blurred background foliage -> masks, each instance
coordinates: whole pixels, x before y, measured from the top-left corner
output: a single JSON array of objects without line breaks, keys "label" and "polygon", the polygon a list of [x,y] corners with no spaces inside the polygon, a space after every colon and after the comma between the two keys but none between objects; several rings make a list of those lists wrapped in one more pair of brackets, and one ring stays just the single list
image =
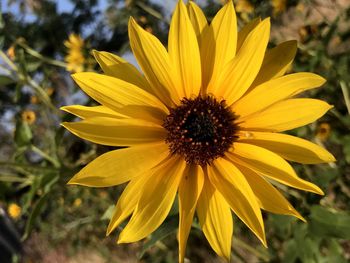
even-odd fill
[{"label": "blurred background foliage", "polygon": [[[129,49],[127,23],[129,17],[133,16],[143,28],[156,35],[166,44],[170,15],[176,0],[65,0],[61,1],[45,0],[2,0],[1,4],[0,29],[0,262],[177,262],[176,232],[178,223],[176,204],[165,223],[149,238],[136,244],[116,246],[115,242],[116,234],[105,238],[105,230],[114,204],[123,188],[95,189],[65,185],[69,178],[77,171],[97,156],[110,149],[84,141],[64,131],[59,123],[73,118],[58,110],[61,105],[75,104],[94,105],[77,87],[69,77],[72,72],[87,71],[100,71],[90,54],[92,49],[108,51],[118,54],[135,63]],[[307,220],[306,224],[291,217],[265,214],[268,249],[264,249],[243,224],[236,219],[232,249],[233,262],[349,262],[350,258],[350,91],[350,2],[346,0],[235,0],[235,5],[240,27],[256,16],[272,17],[271,47],[283,41],[297,38],[299,47],[296,59],[289,71],[312,71],[328,79],[323,88],[308,92],[306,96],[323,99],[335,107],[318,122],[290,132],[325,147],[337,157],[337,163],[318,165],[293,165],[300,176],[318,184],[327,195],[321,197],[280,186],[285,195]],[[210,249],[195,221],[186,251],[190,262],[221,262]],[[210,20],[225,1],[204,0],[196,2],[202,6]]]}]

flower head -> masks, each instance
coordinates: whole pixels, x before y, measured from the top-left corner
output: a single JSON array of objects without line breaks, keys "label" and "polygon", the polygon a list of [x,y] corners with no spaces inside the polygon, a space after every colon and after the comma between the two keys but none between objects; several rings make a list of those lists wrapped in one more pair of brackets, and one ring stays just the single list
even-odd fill
[{"label": "flower head", "polygon": [[129,182],[117,203],[107,231],[108,235],[130,216],[130,220],[119,236],[118,243],[134,242],[144,238],[157,229],[167,216],[177,194],[179,202],[179,262],[184,260],[186,243],[194,216],[198,217],[202,229],[211,246],[218,255],[229,260],[230,256],[233,225],[231,210],[235,213],[258,238],[266,246],[264,226],[261,210],[303,218],[270,182],[275,181],[299,189],[323,195],[319,187],[298,177],[288,161],[311,164],[334,161],[334,157],[324,149],[303,139],[280,133],[312,122],[326,113],[332,107],[321,100],[292,97],[306,90],[319,87],[324,83],[323,77],[310,73],[297,73],[283,76],[294,58],[297,46],[295,41],[289,41],[267,50],[271,20],[255,19],[238,32],[235,11],[231,0],[220,10],[209,25],[201,9],[191,0],[187,6],[179,0],[171,21],[167,50],[153,34],[144,31],[131,17],[129,24],[129,33],[131,48],[144,74],[123,59],[110,53],[94,51],[94,55],[105,74],[87,73],[74,74],[73,78],[88,95],[98,102],[101,106],[89,107],[77,105],[62,107],[66,111],[84,119],[79,122],[62,124],[70,131],[80,137],[99,144],[128,147],[103,154],[90,163],[71,179],[69,183],[95,187],[107,187]]},{"label": "flower head", "polygon": [[67,70],[73,72],[79,72],[83,71],[84,67],[85,60],[84,56],[82,52],[82,48],[84,47],[84,42],[82,38],[78,35],[74,34],[69,34],[69,39],[64,42],[65,45],[68,49],[68,55],[64,58],[67,63]]},{"label": "flower head", "polygon": [[21,213],[21,207],[14,203],[11,203],[8,207],[7,211],[10,217],[16,220],[17,219],[20,217]]},{"label": "flower head", "polygon": [[316,130],[316,138],[324,142],[325,141],[328,139],[331,133],[331,127],[329,123],[324,122],[319,124]]},{"label": "flower head", "polygon": [[7,52],[8,57],[12,60],[14,60],[16,56],[15,47],[14,45],[11,45],[7,51],[6,54]]},{"label": "flower head", "polygon": [[273,8],[273,12],[274,16],[275,16],[285,11],[286,10],[287,0],[271,0],[271,4]]},{"label": "flower head", "polygon": [[29,124],[33,124],[36,120],[36,115],[34,111],[28,110],[24,110],[26,111],[23,111],[21,115],[22,119],[22,121],[27,123]]}]

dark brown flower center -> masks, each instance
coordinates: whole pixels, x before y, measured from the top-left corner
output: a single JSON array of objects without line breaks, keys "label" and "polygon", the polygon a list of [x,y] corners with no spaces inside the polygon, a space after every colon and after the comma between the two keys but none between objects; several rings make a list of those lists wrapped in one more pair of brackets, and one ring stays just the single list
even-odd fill
[{"label": "dark brown flower center", "polygon": [[224,156],[225,152],[229,149],[237,138],[238,125],[234,122],[237,118],[233,112],[226,106],[225,101],[218,101],[212,97],[208,96],[203,98],[198,96],[196,99],[183,99],[180,105],[170,110],[170,114],[165,119],[163,126],[168,132],[166,142],[169,146],[171,153],[183,156],[186,162],[201,165],[203,166],[210,163],[217,158]]}]

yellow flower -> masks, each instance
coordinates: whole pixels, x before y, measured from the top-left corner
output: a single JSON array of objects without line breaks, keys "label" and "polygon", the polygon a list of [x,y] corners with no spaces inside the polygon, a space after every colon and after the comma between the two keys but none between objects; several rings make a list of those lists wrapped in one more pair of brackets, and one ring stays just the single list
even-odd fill
[{"label": "yellow flower", "polygon": [[83,71],[84,67],[85,60],[84,56],[82,52],[82,48],[84,47],[84,42],[82,38],[78,35],[74,34],[69,34],[69,39],[64,42],[65,45],[68,49],[68,55],[64,58],[67,63],[67,70],[73,72],[79,72]]},{"label": "yellow flower", "polygon": [[8,207],[7,211],[10,217],[16,220],[17,219],[20,217],[21,211],[21,207],[14,203],[11,203]]},{"label": "yellow flower", "polygon": [[236,3],[236,11],[239,13],[245,13],[249,14],[253,12],[254,10],[254,8],[252,4],[247,0],[237,0]]},{"label": "yellow flower", "polygon": [[38,102],[39,101],[37,96],[33,95],[30,97],[30,100],[31,104],[37,104]]},{"label": "yellow flower", "polygon": [[6,53],[7,53],[8,57],[12,60],[14,60],[16,56],[15,51],[15,46],[13,45],[11,45],[9,49],[8,49]]},{"label": "yellow flower", "polygon": [[35,121],[36,120],[36,116],[35,112],[30,110],[25,110],[27,111],[22,112],[21,118],[22,116],[22,121],[27,123],[29,124],[33,124]]},{"label": "yellow flower", "polygon": [[83,119],[82,121],[61,124],[76,135],[97,144],[128,147],[103,154],[90,163],[72,178],[68,183],[94,187],[109,187],[129,182],[119,199],[107,230],[108,235],[123,221],[131,216],[130,220],[119,236],[118,243],[134,242],[145,238],[161,225],[167,216],[178,193],[179,207],[179,261],[184,262],[186,244],[195,212],[207,240],[218,255],[229,260],[231,252],[231,241],[233,229],[232,210],[259,239],[266,246],[264,226],[261,209],[280,214],[290,215],[305,220],[268,180],[273,180],[291,187],[323,195],[319,187],[298,177],[288,161],[311,164],[335,161],[328,151],[308,141],[281,132],[311,123],[326,113],[332,107],[321,100],[302,98],[291,98],[303,91],[321,86],[326,81],[321,77],[311,73],[297,73],[283,76],[294,58],[297,47],[296,41],[285,42],[266,51],[269,38],[270,20],[254,20],[238,32],[234,7],[231,0],[219,11],[209,25],[201,9],[191,0],[187,6],[180,0],[172,16],[167,50],[157,38],[143,29],[131,18],[129,22],[129,33],[131,48],[144,74],[123,59],[110,53],[94,51],[94,55],[105,74],[98,74],[89,72],[73,74],[73,78],[84,92],[102,105],[91,107],[76,105],[61,108]]},{"label": "yellow flower", "polygon": [[74,200],[74,205],[73,203],[74,207],[78,207],[81,206],[82,202],[83,201],[79,198],[78,198]]},{"label": "yellow flower", "polygon": [[271,2],[273,9],[273,13],[275,16],[285,11],[286,9],[287,0],[271,0]]},{"label": "yellow flower", "polygon": [[317,127],[316,136],[316,137],[322,141],[326,141],[329,137],[331,132],[331,125],[330,127],[329,123],[322,123]]},{"label": "yellow flower", "polygon": [[55,90],[53,87],[48,87],[46,90],[46,92],[48,96],[52,96]]}]

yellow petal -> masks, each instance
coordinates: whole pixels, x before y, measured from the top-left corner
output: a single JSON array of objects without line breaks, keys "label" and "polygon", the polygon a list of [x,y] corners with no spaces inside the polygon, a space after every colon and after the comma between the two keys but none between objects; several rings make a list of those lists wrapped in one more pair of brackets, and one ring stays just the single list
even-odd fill
[{"label": "yellow petal", "polygon": [[334,156],[325,149],[315,144],[303,139],[296,137],[290,135],[277,133],[259,132],[248,132],[246,133],[242,132],[242,136],[240,136],[239,140],[244,143],[247,143],[259,146],[267,149],[278,154],[282,157],[288,160],[301,163],[308,164],[314,164],[328,162],[334,162],[335,160]]},{"label": "yellow petal", "polygon": [[256,112],[260,111],[277,102],[291,97],[296,95],[306,90],[318,87],[324,84],[325,80],[321,77],[315,74],[311,73],[296,73],[274,79],[266,82],[256,87],[232,106],[232,110],[241,117],[244,117]]},{"label": "yellow petal", "polygon": [[150,171],[146,171],[143,175],[136,178],[130,181],[119,198],[117,203],[114,209],[113,214],[108,226],[107,230],[106,235],[110,235],[113,230],[117,228],[120,224],[122,222],[133,213],[139,200],[141,192],[140,189],[142,189],[146,181]]},{"label": "yellow petal", "polygon": [[260,147],[254,145],[243,143],[235,142],[233,148],[230,153],[227,153],[227,157],[232,161],[242,166],[245,166],[254,171],[258,173],[268,177],[281,183],[295,188],[323,195],[322,191],[319,187],[298,177],[293,169],[283,158],[276,154],[270,151]]},{"label": "yellow petal", "polygon": [[240,49],[246,38],[252,30],[254,30],[259,23],[261,22],[261,18],[255,18],[247,24],[238,32],[237,41],[237,54]]},{"label": "yellow petal", "polygon": [[63,126],[77,136],[92,142],[104,145],[115,146],[126,146],[137,145],[162,141],[165,139],[166,135],[164,128],[158,125],[138,119],[119,119],[103,117],[98,117],[96,118],[91,118],[78,122],[69,123],[65,122],[61,124]]},{"label": "yellow petal", "polygon": [[211,183],[206,176],[202,191],[197,204],[197,215],[203,232],[210,245],[217,254],[221,257],[225,258],[229,263],[231,252],[231,247],[233,228],[233,222],[231,213],[230,208],[226,201],[220,193]]},{"label": "yellow petal", "polygon": [[177,104],[181,98],[178,93],[173,79],[174,74],[168,53],[165,48],[157,38],[143,29],[135,22],[133,18],[130,18],[128,27],[129,31],[129,36],[131,48],[138,62],[150,84],[154,94],[164,102],[168,106],[173,106],[174,103]]},{"label": "yellow petal", "polygon": [[280,44],[273,48],[268,50],[265,55],[261,68],[258,74],[251,87],[254,87],[271,79],[284,75],[288,68],[291,64],[296,54],[297,48],[297,41],[293,40],[291,41],[287,41]]},{"label": "yellow petal", "polygon": [[[116,78],[100,74],[89,72],[85,72],[72,75],[73,78],[82,89],[82,90],[99,103],[112,109],[120,112],[122,108],[131,105],[148,106],[144,109],[156,110],[160,110],[164,112],[164,114],[168,114],[169,112],[165,105],[154,96],[146,91],[132,84]],[[136,111],[134,115],[138,115]]]},{"label": "yellow petal", "polygon": [[110,108],[103,106],[89,106],[75,105],[71,105],[69,106],[64,106],[60,108],[62,110],[72,114],[82,119],[97,117],[101,117],[120,118],[126,118],[128,117],[124,115],[110,109]]},{"label": "yellow petal", "polygon": [[213,162],[213,166],[208,168],[208,175],[210,180],[216,189],[220,192],[236,215],[247,225],[266,247],[266,240],[265,236],[264,225],[260,208],[255,196],[250,186],[241,172],[237,169],[233,163],[222,158],[218,158]]},{"label": "yellow petal", "polygon": [[111,108],[119,108],[128,105],[145,105],[149,106],[158,107],[165,110],[166,108],[157,98],[147,92],[136,86],[120,79],[105,75],[91,72],[83,72],[81,73],[77,73],[72,75],[73,78],[82,89],[91,97],[102,104]]},{"label": "yellow petal", "polygon": [[250,169],[242,166],[236,165],[244,175],[250,186],[261,208],[267,211],[278,214],[292,215],[300,219],[305,222],[305,220],[295,209],[284,197],[282,194],[265,179],[261,176]]},{"label": "yellow petal", "polygon": [[250,130],[253,129],[261,131],[271,131],[278,132],[297,128],[313,122],[324,115],[332,106],[323,101],[314,99],[289,99],[277,103],[263,111],[240,119],[242,122],[240,125],[241,128]]},{"label": "yellow petal", "polygon": [[178,195],[179,199],[179,231],[178,235],[179,243],[179,262],[182,263],[184,262],[185,253],[187,240],[189,235],[193,219],[194,213],[196,209],[197,201],[202,190],[204,182],[204,176],[203,171],[201,167],[197,165],[187,165],[182,178],[181,182],[179,186],[179,191]]},{"label": "yellow petal", "polygon": [[217,97],[225,99],[228,105],[230,105],[236,101],[245,93],[252,83],[260,69],[263,59],[269,38],[270,26],[270,19],[265,19],[248,35],[237,55],[223,68],[221,73],[218,78],[213,78],[208,87],[208,92],[213,94]]},{"label": "yellow petal", "polygon": [[98,157],[83,168],[67,183],[70,184],[75,184],[93,187],[107,187],[122,184],[140,175],[144,172],[156,165],[167,156],[169,151],[167,145],[164,143],[160,143],[156,144],[151,144],[143,146],[138,146],[110,151]]},{"label": "yellow petal", "polygon": [[164,162],[153,170],[152,174],[148,175],[146,180],[143,185],[138,203],[132,216],[128,224],[120,234],[118,243],[128,243],[137,241],[147,236],[155,230],[164,221],[170,210],[176,195],[177,190],[183,173],[185,168],[186,164],[181,158],[170,158],[169,160]]},{"label": "yellow petal", "polygon": [[168,48],[169,56],[172,63],[177,72],[178,77],[177,86],[178,91],[181,96],[189,98],[193,96],[195,97],[199,95],[201,84],[201,66],[199,49],[195,31],[194,30],[187,11],[185,4],[180,0],[177,5],[172,17],[169,33]]},{"label": "yellow petal", "polygon": [[209,82],[211,78],[216,78],[217,76],[228,62],[233,59],[236,53],[237,35],[237,23],[236,16],[232,1],[228,1],[228,3],[223,6],[215,16],[210,25],[203,32],[203,36],[201,50],[203,80],[203,87],[205,87]]},{"label": "yellow petal", "polygon": [[93,49],[93,54],[96,60],[99,64],[105,74],[125,81],[133,84],[151,93],[154,93],[151,89],[149,84],[142,74],[131,64],[122,58],[118,56],[108,52],[100,52]]},{"label": "yellow petal", "polygon": [[208,25],[207,20],[203,12],[199,6],[194,2],[193,1],[189,1],[187,5],[187,9],[189,17],[196,34],[198,43],[199,43],[199,47],[201,45],[202,37],[201,35],[203,31]]}]

